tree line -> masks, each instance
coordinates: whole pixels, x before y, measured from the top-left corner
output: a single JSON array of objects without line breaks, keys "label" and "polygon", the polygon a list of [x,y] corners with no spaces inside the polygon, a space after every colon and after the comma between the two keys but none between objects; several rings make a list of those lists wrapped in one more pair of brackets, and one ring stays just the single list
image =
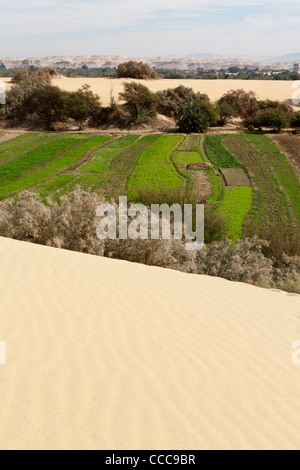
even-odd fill
[{"label": "tree line", "polygon": [[[258,100],[254,93],[241,90],[232,90],[227,93],[216,103],[212,103],[206,94],[196,93],[193,89],[181,85],[177,87],[154,93],[143,84],[136,82],[125,82],[123,91],[119,96],[119,104],[112,96],[109,107],[103,107],[99,96],[93,93],[88,85],[82,86],[79,90],[71,92],[65,91],[52,84],[52,79],[56,77],[58,72],[50,66],[37,71],[29,70],[16,70],[12,79],[13,85],[7,94],[6,105],[2,105],[0,109],[0,118],[16,125],[29,121],[43,125],[49,129],[54,129],[57,123],[68,123],[75,122],[81,130],[86,126],[95,127],[114,126],[124,128],[152,123],[158,114],[174,119],[179,130],[185,133],[202,133],[207,131],[210,127],[226,125],[232,118],[239,118],[249,130],[261,130],[265,127],[280,131],[284,128],[292,126],[296,132],[300,125],[300,111],[295,112],[289,104],[268,100]],[[141,62],[140,76],[147,72],[148,68],[143,68]]]}]

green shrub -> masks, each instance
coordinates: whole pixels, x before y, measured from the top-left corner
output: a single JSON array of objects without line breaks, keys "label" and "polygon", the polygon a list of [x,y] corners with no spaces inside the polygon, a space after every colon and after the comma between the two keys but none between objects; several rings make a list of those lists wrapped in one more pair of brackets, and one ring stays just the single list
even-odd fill
[{"label": "green shrub", "polygon": [[156,115],[156,112],[158,104],[158,100],[157,96],[153,93],[145,86],[141,84],[134,82],[129,83],[124,83],[124,92],[119,94],[119,98],[126,102],[126,109],[131,113],[136,112],[138,106],[140,108],[145,108],[152,116]]},{"label": "green shrub", "polygon": [[176,122],[178,127],[180,131],[188,134],[195,133],[203,133],[207,132],[210,124],[210,113],[206,106],[202,103],[192,102],[187,105],[183,107],[182,111],[180,113],[177,117]]},{"label": "green shrub", "polygon": [[179,115],[182,110],[182,108],[192,102],[209,102],[209,98],[206,94],[196,93],[190,88],[180,85],[178,87],[157,92],[156,94],[159,99],[158,112],[171,118],[175,118]]},{"label": "green shrub", "polygon": [[144,79],[153,79],[157,78],[157,75],[153,68],[152,69],[149,65],[142,62],[130,61],[119,64],[117,70],[117,77],[120,78]]}]

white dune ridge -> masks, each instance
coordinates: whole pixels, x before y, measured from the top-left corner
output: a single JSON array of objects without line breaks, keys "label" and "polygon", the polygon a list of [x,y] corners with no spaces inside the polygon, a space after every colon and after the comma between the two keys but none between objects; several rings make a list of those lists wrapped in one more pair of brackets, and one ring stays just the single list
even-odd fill
[{"label": "white dune ridge", "polygon": [[0,274],[0,337],[7,347],[7,364],[0,367],[0,449],[101,449],[105,450],[138,449],[300,449],[300,366],[292,362],[293,344],[300,339],[300,296],[204,276],[189,274],[0,238],[1,269]]}]

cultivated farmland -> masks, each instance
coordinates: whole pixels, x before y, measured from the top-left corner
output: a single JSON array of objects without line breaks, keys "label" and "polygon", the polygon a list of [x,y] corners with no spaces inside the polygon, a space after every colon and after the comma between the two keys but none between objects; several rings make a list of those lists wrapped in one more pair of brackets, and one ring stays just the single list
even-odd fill
[{"label": "cultivated farmland", "polygon": [[241,166],[234,156],[226,149],[220,136],[207,136],[205,139],[205,150],[208,157],[212,163],[216,166],[220,168],[237,168]]},{"label": "cultivated farmland", "polygon": [[288,135],[282,134],[284,135],[277,135],[271,136],[276,144],[283,152],[287,157],[293,166],[300,180],[300,136],[294,135]]},{"label": "cultivated farmland", "polygon": [[269,137],[262,135],[245,134],[241,135],[224,136],[223,139],[227,148],[247,169],[252,181],[254,188],[254,201],[251,213],[251,218],[260,227],[262,227],[270,222],[275,223],[280,227],[288,227],[292,224],[300,225],[300,183],[287,159],[280,151]]},{"label": "cultivated farmland", "polygon": [[[170,190],[170,194],[183,190],[199,202],[205,200],[229,222],[228,236],[235,239],[241,236],[245,220],[254,220],[258,228],[271,221],[283,227],[288,227],[300,222],[300,213],[299,182],[289,161],[270,138],[263,135],[246,134],[234,135],[210,135],[206,136],[194,135],[118,135],[34,133],[30,133],[0,144],[0,195],[2,199],[16,194],[21,190],[26,189],[38,193],[44,199],[50,196],[55,199],[71,191],[78,185],[87,190],[94,191],[109,199],[123,195],[127,195],[131,201],[139,202],[139,194],[150,189],[154,195],[162,189]],[[299,148],[294,144],[298,136],[277,136],[278,143],[286,152],[290,151],[289,158],[294,165],[299,165]]]},{"label": "cultivated farmland", "polygon": [[183,185],[183,181],[172,162],[172,154],[177,148],[182,139],[181,136],[172,135],[170,136],[163,136],[148,150],[141,155],[139,159],[133,176],[129,178],[127,189],[131,199],[136,201],[138,197],[137,189],[169,187],[167,188],[179,188]]}]

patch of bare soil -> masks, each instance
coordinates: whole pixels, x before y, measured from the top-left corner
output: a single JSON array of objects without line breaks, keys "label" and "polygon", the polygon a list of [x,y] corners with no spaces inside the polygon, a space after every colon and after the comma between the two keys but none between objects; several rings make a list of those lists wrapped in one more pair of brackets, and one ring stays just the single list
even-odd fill
[{"label": "patch of bare soil", "polygon": [[0,143],[4,143],[14,139],[24,134],[24,132],[22,131],[1,131],[0,134]]},{"label": "patch of bare soil", "polygon": [[200,170],[194,171],[196,170],[191,170],[187,171],[187,173],[194,182],[195,184],[194,193],[199,201],[201,201],[208,198],[211,194],[212,190],[212,186],[209,180],[209,177],[206,171]]},{"label": "patch of bare soil", "polygon": [[220,170],[222,174],[227,186],[252,186],[250,179],[246,171],[242,168],[222,168]]}]

